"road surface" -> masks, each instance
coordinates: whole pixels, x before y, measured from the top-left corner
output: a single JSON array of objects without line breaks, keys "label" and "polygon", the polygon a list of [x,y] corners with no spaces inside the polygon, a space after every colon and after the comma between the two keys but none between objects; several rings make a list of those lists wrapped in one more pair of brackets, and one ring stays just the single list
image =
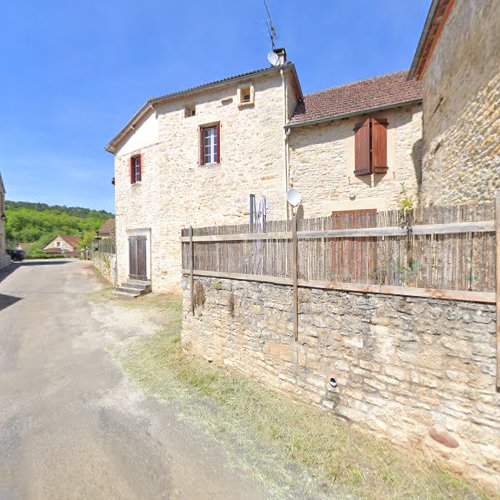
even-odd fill
[{"label": "road surface", "polygon": [[265,497],[254,482],[232,467],[223,449],[188,422],[178,419],[173,405],[163,404],[143,394],[127,381],[106,350],[111,339],[123,336],[129,328],[140,328],[141,324],[128,326],[119,321],[104,321],[105,316],[113,314],[112,303],[98,309],[87,299],[98,286],[88,263],[76,261],[27,261],[0,272],[0,499],[14,499],[129,498],[230,499]]}]

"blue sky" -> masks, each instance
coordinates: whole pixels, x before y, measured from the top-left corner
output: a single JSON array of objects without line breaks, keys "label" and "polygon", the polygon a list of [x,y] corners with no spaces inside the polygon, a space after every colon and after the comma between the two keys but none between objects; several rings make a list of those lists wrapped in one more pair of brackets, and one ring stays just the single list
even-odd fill
[{"label": "blue sky", "polygon": [[[0,167],[7,189],[7,199],[79,206],[113,211],[113,157],[102,149],[147,98],[267,66],[266,55],[270,48],[262,0],[173,1],[169,0],[90,0],[74,2],[27,0],[16,2],[4,0],[1,4],[0,59],[2,74],[0,89]],[[278,46],[286,47],[289,58],[295,63],[305,93],[409,67],[431,0],[268,0],[278,35]]]}]

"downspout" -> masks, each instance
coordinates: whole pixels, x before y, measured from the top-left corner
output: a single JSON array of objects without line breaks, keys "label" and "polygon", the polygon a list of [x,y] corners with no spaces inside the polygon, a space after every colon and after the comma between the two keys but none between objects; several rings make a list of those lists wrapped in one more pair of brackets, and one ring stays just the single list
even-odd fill
[{"label": "downspout", "polygon": [[284,105],[283,114],[283,154],[285,175],[284,178],[284,197],[283,197],[285,204],[285,217],[288,222],[289,219],[289,209],[288,204],[286,200],[286,194],[289,188],[289,164],[288,137],[288,132],[286,128],[288,120],[288,105],[287,84],[284,71],[285,70],[281,69],[280,73],[282,81],[283,91],[283,107]]}]

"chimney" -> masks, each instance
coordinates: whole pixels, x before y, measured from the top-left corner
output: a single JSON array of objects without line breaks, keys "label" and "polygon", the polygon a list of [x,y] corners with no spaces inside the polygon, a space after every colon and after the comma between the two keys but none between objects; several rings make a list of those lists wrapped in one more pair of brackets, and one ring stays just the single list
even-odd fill
[{"label": "chimney", "polygon": [[285,65],[287,61],[286,51],[285,48],[275,48],[277,49],[273,49],[273,51],[279,58],[279,65]]}]

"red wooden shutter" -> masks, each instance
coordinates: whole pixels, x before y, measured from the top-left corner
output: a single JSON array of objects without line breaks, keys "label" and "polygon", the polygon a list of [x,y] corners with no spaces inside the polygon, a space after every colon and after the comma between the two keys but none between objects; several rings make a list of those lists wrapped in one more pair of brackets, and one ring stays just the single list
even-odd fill
[{"label": "red wooden shutter", "polygon": [[139,167],[138,170],[138,175],[136,175],[136,181],[142,181],[142,156],[140,153],[137,157]]},{"label": "red wooden shutter", "polygon": [[219,163],[221,162],[220,151],[220,121],[217,125],[217,163]]},{"label": "red wooden shutter", "polygon": [[372,170],[374,174],[381,174],[386,173],[388,168],[387,161],[387,120],[382,118],[372,118]]},{"label": "red wooden shutter", "polygon": [[200,143],[200,165],[204,165],[205,164],[204,147],[204,128],[202,127],[200,127],[200,135],[199,139]]},{"label": "red wooden shutter", "polygon": [[131,183],[133,184],[136,182],[135,177],[135,171],[134,158],[133,155],[130,159],[130,169]]},{"label": "red wooden shutter", "polygon": [[358,176],[367,175],[371,173],[370,140],[370,120],[367,119],[363,122],[357,123],[354,128],[355,134],[355,168],[354,173]]}]

